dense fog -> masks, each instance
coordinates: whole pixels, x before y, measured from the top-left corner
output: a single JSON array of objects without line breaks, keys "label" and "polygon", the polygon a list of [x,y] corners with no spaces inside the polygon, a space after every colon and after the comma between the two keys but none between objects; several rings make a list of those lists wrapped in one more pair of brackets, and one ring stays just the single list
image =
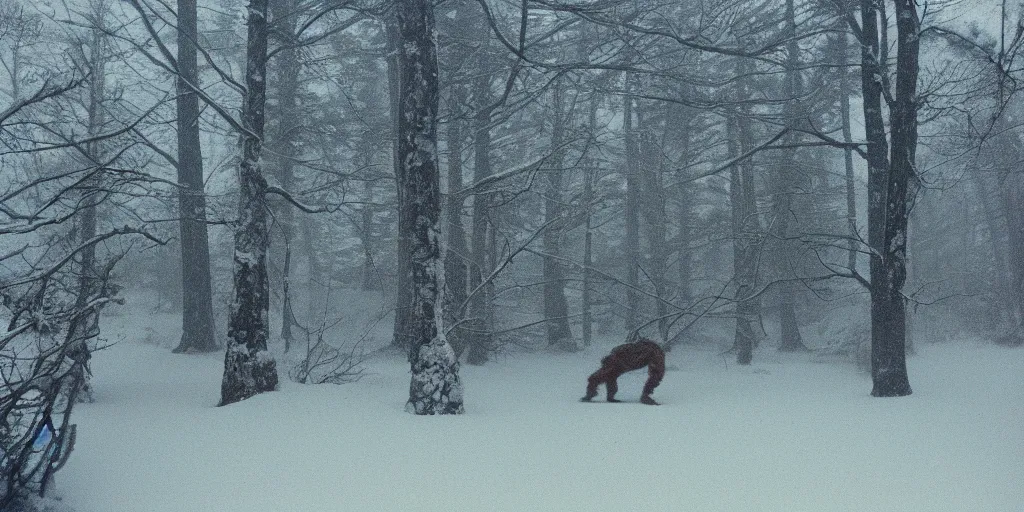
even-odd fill
[{"label": "dense fog", "polygon": [[[1024,502],[1019,484],[1024,362],[1024,101],[1024,10],[1017,2],[950,0],[521,0],[0,0],[0,510],[102,512],[145,510],[629,510],[644,502],[665,510],[1008,510]],[[836,484],[846,471],[869,476]]]}]

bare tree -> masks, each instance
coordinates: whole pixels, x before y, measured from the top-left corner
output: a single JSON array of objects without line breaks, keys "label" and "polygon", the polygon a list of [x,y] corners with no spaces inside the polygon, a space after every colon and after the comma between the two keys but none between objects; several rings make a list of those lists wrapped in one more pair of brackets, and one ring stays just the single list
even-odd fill
[{"label": "bare tree", "polygon": [[563,144],[565,137],[567,119],[572,117],[565,105],[562,80],[557,80],[552,89],[552,122],[551,143],[553,154],[550,167],[547,171],[547,181],[544,193],[544,219],[548,226],[543,235],[544,250],[543,271],[544,316],[546,320],[547,340],[549,347],[565,351],[576,351],[576,347],[569,324],[568,304],[565,294],[565,273],[561,261],[561,239],[563,235],[559,220],[562,216],[562,198],[564,154]]},{"label": "bare tree", "polygon": [[399,185],[402,189],[399,208],[410,222],[410,243],[413,296],[410,326],[415,336],[409,352],[412,375],[407,410],[416,414],[459,414],[463,412],[463,392],[458,373],[459,364],[445,336],[442,317],[442,290],[437,281],[442,270],[439,237],[440,205],[440,183],[437,152],[438,71],[433,4],[427,0],[409,0],[399,5],[396,11],[398,26],[398,55],[401,79],[398,134],[398,154],[401,170]]},{"label": "bare tree", "polygon": [[268,0],[251,0],[248,9],[248,33],[246,59],[246,91],[242,113],[242,127],[245,131],[241,134],[242,156],[239,169],[239,216],[234,238],[234,299],[231,310],[220,405],[226,405],[246,399],[260,393],[276,389],[278,382],[276,362],[267,349],[269,334],[269,285],[266,262],[269,237],[267,193],[268,187],[261,168],[262,139],[265,119],[267,46],[268,42]]},{"label": "bare tree", "polygon": [[179,213],[182,277],[182,337],[174,352],[210,352],[219,349],[215,333],[210,265],[210,255],[206,213],[206,198],[200,134],[200,116],[199,97],[193,89],[199,86],[197,50],[198,34],[196,0],[177,0],[177,73],[176,77],[177,139],[177,160]]}]

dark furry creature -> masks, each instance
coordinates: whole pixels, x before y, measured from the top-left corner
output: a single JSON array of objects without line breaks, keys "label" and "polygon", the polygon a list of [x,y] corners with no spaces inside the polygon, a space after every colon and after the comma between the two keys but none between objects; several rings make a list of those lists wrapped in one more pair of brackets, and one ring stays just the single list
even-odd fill
[{"label": "dark furry creature", "polygon": [[649,375],[643,389],[640,401],[645,404],[652,405],[659,405],[650,396],[661,381],[665,372],[665,353],[657,343],[645,338],[640,338],[639,341],[624,344],[613,348],[610,354],[602,359],[600,368],[588,378],[587,392],[580,401],[589,401],[597,395],[597,387],[601,384],[606,384],[607,402],[617,402],[615,395],[618,389],[617,378],[627,372],[639,369],[647,366]]}]

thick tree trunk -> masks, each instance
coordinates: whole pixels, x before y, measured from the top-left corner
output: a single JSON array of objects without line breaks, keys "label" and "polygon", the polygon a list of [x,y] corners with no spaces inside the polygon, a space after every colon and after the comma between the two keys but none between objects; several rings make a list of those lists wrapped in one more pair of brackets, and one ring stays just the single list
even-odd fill
[{"label": "thick tree trunk", "polygon": [[211,352],[218,349],[214,321],[209,246],[199,121],[200,116],[199,99],[190,86],[199,86],[196,42],[198,38],[196,0],[178,0],[177,62],[179,75],[176,80],[177,136],[177,166],[178,182],[181,187],[178,191],[182,275],[182,337],[174,352]]},{"label": "thick tree trunk", "polygon": [[260,393],[276,389],[278,382],[276,362],[267,350],[269,334],[269,285],[266,260],[269,243],[267,184],[261,169],[262,140],[265,120],[267,47],[268,41],[267,19],[268,9],[267,0],[250,0],[248,8],[248,27],[246,73],[246,92],[242,113],[242,125],[249,133],[242,133],[242,155],[239,171],[239,216],[234,238],[234,300],[231,306],[227,347],[220,405],[226,405],[246,399]]},{"label": "thick tree trunk", "polygon": [[[875,224],[869,226],[873,251],[871,274],[872,324],[872,395],[879,397],[905,396],[911,394],[906,365],[906,306],[902,291],[906,276],[905,264],[907,239],[909,183],[914,174],[917,142],[917,89],[919,42],[919,20],[915,0],[895,0],[898,37],[896,87],[890,118],[892,145],[889,169],[878,168],[870,161],[869,184],[870,201],[869,210],[873,209]],[[876,14],[870,2],[865,1],[863,26],[865,34],[864,54],[870,61],[880,54],[868,31],[875,30]],[[871,64],[862,67],[865,92],[865,119],[869,117],[868,106],[877,104],[873,97],[869,102],[869,95],[881,94]],[[879,149],[875,139],[880,132],[884,142],[884,126],[869,127],[869,160],[873,159],[870,152]]]},{"label": "thick tree trunk", "polygon": [[[413,343],[413,334],[410,329],[413,295],[411,281],[412,277],[410,243],[411,222],[400,207],[398,213],[396,267],[396,299],[392,347],[408,353]],[[402,71],[399,59],[399,37],[397,21],[393,12],[386,17],[385,25],[387,49],[387,68],[391,117],[394,140],[392,155],[393,169],[396,180],[396,196],[401,205],[404,192],[399,184],[403,182],[402,167],[399,155],[397,136],[399,123],[400,85],[402,77]]]},{"label": "thick tree trunk", "polygon": [[553,154],[550,160],[552,164],[547,170],[547,179],[544,200],[546,230],[543,235],[544,250],[543,271],[544,316],[546,320],[548,346],[562,351],[576,351],[578,348],[573,340],[568,317],[568,305],[565,293],[565,271],[560,260],[562,231],[561,224],[558,220],[562,213],[562,197],[561,193],[563,177],[564,151],[561,147],[563,143],[567,113],[564,108],[560,83],[556,82],[552,91],[553,111],[551,145]]},{"label": "thick tree trunk", "polygon": [[428,0],[405,0],[397,8],[399,32],[399,60],[403,71],[401,79],[398,138],[403,192],[400,208],[406,211],[411,221],[410,241],[413,294],[413,313],[410,324],[415,335],[409,356],[412,374],[409,399],[405,409],[416,414],[458,414],[463,412],[463,390],[458,374],[459,364],[451,347],[445,337],[441,312],[442,292],[438,284],[438,274],[441,269],[439,234],[440,208],[440,189],[437,153],[438,69],[434,25],[433,4]]}]

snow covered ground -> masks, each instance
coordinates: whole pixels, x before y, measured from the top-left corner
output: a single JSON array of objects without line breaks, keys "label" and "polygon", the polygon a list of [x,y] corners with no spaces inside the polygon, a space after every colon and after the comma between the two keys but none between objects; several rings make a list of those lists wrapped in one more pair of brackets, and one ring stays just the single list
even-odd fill
[{"label": "snow covered ground", "polygon": [[[467,414],[457,417],[418,417],[402,412],[409,382],[405,362],[384,356],[369,361],[370,375],[356,384],[303,386],[286,381],[280,391],[217,409],[222,356],[173,355],[164,347],[127,340],[94,356],[96,402],[77,407],[78,443],[70,462],[56,478],[59,491],[76,512],[497,511],[937,511],[1024,512],[1024,351],[970,343],[926,345],[909,361],[914,395],[897,399],[871,399],[869,378],[849,365],[826,364],[765,352],[752,367],[738,367],[713,352],[684,347],[669,355],[670,371],[654,395],[665,405],[580,403],[584,381],[613,341],[576,355],[528,354],[506,356],[483,367],[463,366]],[[620,381],[620,398],[636,400],[645,375],[637,371]]]}]

